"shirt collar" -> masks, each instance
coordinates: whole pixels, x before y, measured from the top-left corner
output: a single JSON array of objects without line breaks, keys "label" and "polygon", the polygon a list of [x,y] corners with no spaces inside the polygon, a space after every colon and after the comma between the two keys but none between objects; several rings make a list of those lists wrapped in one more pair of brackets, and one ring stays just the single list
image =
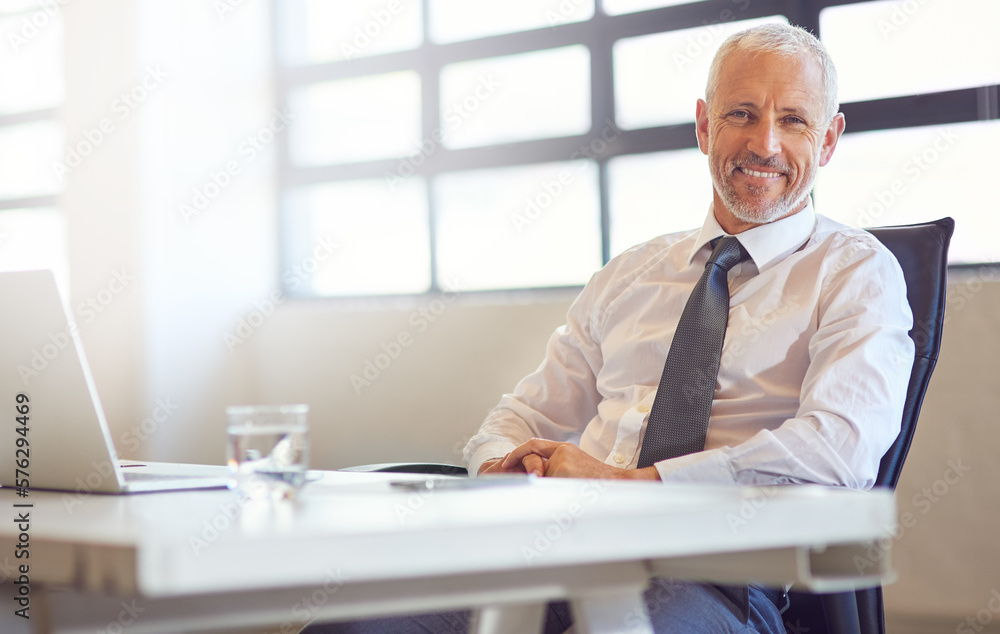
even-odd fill
[{"label": "shirt collar", "polygon": [[[760,273],[782,260],[800,248],[811,237],[815,224],[815,213],[812,207],[811,198],[807,198],[806,207],[791,216],[744,231],[736,236],[741,245],[746,249]],[[711,204],[706,220],[697,236],[689,257],[688,264],[692,263],[698,252],[714,239],[727,235],[715,217],[713,206]]]}]

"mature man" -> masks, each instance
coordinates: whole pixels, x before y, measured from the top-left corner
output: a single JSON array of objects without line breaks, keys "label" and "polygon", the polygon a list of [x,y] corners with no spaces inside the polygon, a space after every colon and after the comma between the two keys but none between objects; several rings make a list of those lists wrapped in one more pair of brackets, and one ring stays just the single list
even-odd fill
[{"label": "mature man", "polygon": [[[897,435],[913,349],[907,334],[911,324],[902,274],[893,256],[870,235],[814,214],[809,196],[818,168],[829,162],[846,124],[837,104],[836,70],[820,42],[801,28],[770,24],[738,33],[722,44],[711,68],[705,100],[697,101],[698,146],[708,156],[714,191],[712,206],[701,229],[658,237],[623,253],[594,275],[568,312],[566,324],[553,333],[542,365],[501,399],[465,450],[471,474],[527,472],[542,476],[621,478],[742,485],[809,483],[865,488],[873,485],[881,456]],[[656,632],[783,632],[781,592],[752,586],[722,586],[654,579],[645,599]],[[546,632],[560,632],[570,623],[565,605],[553,605]],[[389,620],[368,631],[413,631],[414,620]],[[448,624],[455,615],[431,615],[423,623],[433,631]],[[669,213],[670,201],[651,201]]]}]

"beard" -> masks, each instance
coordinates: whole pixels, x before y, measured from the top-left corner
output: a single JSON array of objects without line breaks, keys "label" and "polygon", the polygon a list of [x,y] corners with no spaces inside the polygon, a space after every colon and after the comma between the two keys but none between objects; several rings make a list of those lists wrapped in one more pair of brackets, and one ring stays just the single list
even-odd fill
[{"label": "beard", "polygon": [[711,174],[714,187],[720,198],[732,215],[740,221],[757,225],[769,223],[784,217],[801,208],[810,192],[816,176],[818,155],[808,167],[809,171],[798,188],[788,189],[776,200],[767,199],[768,188],[745,185],[738,187],[733,183],[732,176],[737,168],[748,167],[757,171],[781,172],[789,183],[794,180],[794,169],[775,158],[763,159],[752,152],[725,163],[711,162]]}]

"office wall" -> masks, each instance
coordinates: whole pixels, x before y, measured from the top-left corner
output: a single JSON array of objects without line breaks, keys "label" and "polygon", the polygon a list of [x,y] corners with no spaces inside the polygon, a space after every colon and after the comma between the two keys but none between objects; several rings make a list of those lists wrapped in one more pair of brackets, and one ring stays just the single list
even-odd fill
[{"label": "office wall", "polygon": [[67,148],[95,139],[81,162],[68,176],[58,204],[69,220],[70,300],[73,307],[95,303],[96,311],[74,310],[115,443],[124,456],[221,461],[224,438],[220,415],[226,403],[252,401],[244,347],[227,345],[225,338],[245,315],[277,288],[277,222],[274,183],[274,143],[264,143],[251,157],[244,149],[247,138],[257,138],[274,123],[270,47],[247,44],[270,41],[270,16],[266,3],[248,3],[238,11],[218,13],[212,3],[99,0],[64,6],[66,100],[60,110]]},{"label": "office wall", "polygon": [[[900,519],[893,556],[900,579],[885,591],[887,611],[904,614],[948,616],[940,623],[950,627],[934,631],[977,632],[979,627],[998,628],[1000,601],[993,595],[1000,592],[1000,542],[995,535],[1000,516],[997,484],[1000,480],[1000,464],[996,449],[1000,444],[1000,374],[996,366],[1000,353],[998,318],[1000,308],[1000,272],[987,270],[952,274],[941,358],[929,388],[915,438],[897,489],[897,502]],[[955,629],[969,617],[975,620],[963,629]]]}]

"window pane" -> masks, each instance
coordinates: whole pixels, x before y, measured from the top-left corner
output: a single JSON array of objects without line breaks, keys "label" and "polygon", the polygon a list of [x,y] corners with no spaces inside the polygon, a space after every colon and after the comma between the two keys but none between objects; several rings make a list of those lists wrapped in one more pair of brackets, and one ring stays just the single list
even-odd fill
[{"label": "window pane", "polygon": [[50,12],[36,6],[35,10],[13,17],[0,19],[0,76],[0,115],[41,109],[56,106],[63,101],[64,81],[62,60],[63,50],[63,30],[62,15],[60,11]]},{"label": "window pane", "polygon": [[[290,241],[282,280],[290,292],[335,296],[420,293],[428,291],[430,286],[429,223],[426,205],[426,186],[422,179],[414,177],[392,183],[379,179],[331,183],[290,192],[285,199]],[[324,254],[330,254],[326,261],[318,261]]]},{"label": "window pane", "polygon": [[[641,11],[668,6],[673,6],[683,4],[693,4],[697,2],[703,2],[706,0],[603,0],[602,5],[605,13],[612,15],[616,15]],[[741,0],[739,6],[745,7],[749,0]]]},{"label": "window pane", "polygon": [[15,13],[24,11],[28,11],[38,7],[37,0],[0,0],[0,13]]},{"label": "window pane", "polygon": [[630,247],[662,234],[701,227],[712,201],[712,185],[706,157],[697,149],[616,157],[609,162],[608,169],[611,255],[616,255]]},{"label": "window pane", "polygon": [[437,204],[438,271],[442,287],[451,290],[469,290],[578,285],[583,284],[601,265],[600,213],[596,164],[590,161],[575,161],[446,174],[437,179],[434,188]]},{"label": "window pane", "polygon": [[62,188],[52,164],[63,160],[59,153],[62,137],[58,124],[50,120],[33,123],[0,128],[0,178],[0,199],[4,199],[53,194]]},{"label": "window pane", "polygon": [[422,41],[421,1],[416,0],[287,0],[276,4],[279,14],[280,49],[283,61],[289,65],[301,65],[345,60],[416,48]]},{"label": "window pane", "polygon": [[294,118],[290,126],[289,149],[292,161],[299,165],[311,165],[362,161],[406,156],[419,150],[421,108],[419,75],[411,70],[386,74],[312,84],[292,92],[289,99]]},{"label": "window pane", "polygon": [[589,20],[594,15],[594,0],[506,0],[502,2],[495,0],[430,0],[430,22],[432,39],[436,42],[443,43],[465,40],[505,33],[555,26],[559,24]]},{"label": "window pane", "polygon": [[589,51],[581,45],[542,51],[452,64],[441,71],[441,128],[447,147],[460,148],[543,138],[582,134],[590,130],[590,82]]},{"label": "window pane", "polygon": [[696,99],[704,98],[707,77],[712,58],[719,47],[728,36],[738,31],[765,23],[787,23],[785,16],[772,16],[758,19],[741,21],[622,39],[616,42],[613,47],[614,82],[616,121],[622,128],[633,129],[695,121]]},{"label": "window pane", "polygon": [[997,262],[1000,256],[993,236],[1000,232],[1000,219],[988,195],[984,197],[984,185],[993,179],[993,158],[1000,143],[1000,122],[992,121],[851,134],[843,136],[830,163],[819,171],[815,194],[816,210],[847,224],[864,227],[914,223],[952,215],[957,222],[950,250],[950,262],[955,263]]},{"label": "window pane", "polygon": [[62,289],[68,289],[68,271],[66,222],[64,215],[55,209],[28,209],[8,210],[0,212],[0,270],[6,271],[21,270],[52,269]]},{"label": "window pane", "polygon": [[951,0],[947,2],[919,2],[908,0],[904,2],[870,2],[824,9],[820,17],[820,34],[837,66],[841,101],[847,102],[1000,83],[1000,48],[996,44],[996,26],[1000,21],[1000,3],[990,0]]}]

